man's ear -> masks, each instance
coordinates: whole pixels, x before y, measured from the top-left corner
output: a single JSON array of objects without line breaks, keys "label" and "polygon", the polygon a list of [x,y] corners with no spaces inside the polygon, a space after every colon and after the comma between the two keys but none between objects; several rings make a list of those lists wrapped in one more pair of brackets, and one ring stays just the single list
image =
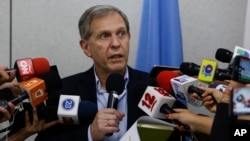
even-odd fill
[{"label": "man's ear", "polygon": [[86,56],[91,57],[91,52],[89,50],[88,41],[83,39],[81,39],[80,42],[81,49],[82,49]]}]

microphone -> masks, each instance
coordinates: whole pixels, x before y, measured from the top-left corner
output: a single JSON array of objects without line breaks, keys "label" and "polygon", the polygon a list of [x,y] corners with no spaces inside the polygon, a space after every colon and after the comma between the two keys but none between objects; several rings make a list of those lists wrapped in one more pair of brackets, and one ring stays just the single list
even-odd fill
[{"label": "microphone", "polygon": [[[191,76],[196,76],[198,75],[200,70],[200,66],[194,63],[188,62],[183,62],[180,66],[180,71],[184,74]],[[214,78],[214,79],[219,80],[231,80],[231,74],[230,70],[217,68],[215,71]]]},{"label": "microphone", "polygon": [[217,49],[215,56],[216,59],[221,62],[226,63],[230,63],[231,60],[233,56],[233,52],[232,52],[229,50],[222,48],[218,48],[220,49]]},{"label": "microphone", "polygon": [[[35,77],[34,77],[26,81],[23,81],[19,83],[20,86],[23,90],[23,92],[10,100],[8,101],[16,105],[21,102],[25,99],[29,98],[29,100],[32,106],[37,106],[47,99],[48,95],[47,90],[56,90],[61,88],[61,79],[57,72],[56,72],[52,70],[39,76],[41,78]],[[8,105],[6,100],[2,99],[0,101],[0,106],[4,108],[9,109]],[[0,112],[0,114],[0,119],[2,116]]]},{"label": "microphone", "polygon": [[[205,91],[193,85],[192,85],[188,87],[188,92],[191,93],[197,93],[200,97]],[[218,90],[222,92],[224,92],[227,86],[225,85],[213,83],[214,84],[209,85],[209,88],[212,88]],[[213,95],[211,95],[213,100],[217,103],[217,102]]]},{"label": "microphone", "polygon": [[[169,106],[167,103],[165,104],[163,104],[160,109],[160,112],[164,114],[164,115],[174,113],[176,112],[170,107]],[[187,125],[186,125],[175,119],[172,121],[176,124],[183,126],[185,130],[190,130],[190,127]]]},{"label": "microphone", "polygon": [[60,98],[57,113],[58,118],[64,122],[62,123],[69,124],[81,124],[86,125],[91,123],[95,116],[95,115],[97,112],[98,111],[97,106],[95,103],[88,101],[82,101],[80,100],[80,96],[72,95],[60,95]]},{"label": "microphone", "polygon": [[124,78],[119,74],[118,73],[114,73],[108,76],[110,77],[107,78],[106,85],[106,89],[109,94],[107,108],[112,108],[117,109],[118,101],[118,96],[123,92],[125,84]]},{"label": "microphone", "polygon": [[173,88],[172,88],[170,80],[173,78],[177,77],[180,75],[177,73],[172,71],[164,70],[166,71],[162,71],[157,75],[156,80],[156,81],[159,86],[160,87],[164,89],[168,92],[172,94],[174,93]]},{"label": "microphone", "polygon": [[32,58],[34,59],[28,58],[23,58],[25,59],[20,59],[16,60],[15,64],[13,69],[8,69],[5,71],[10,72],[14,70],[16,74],[16,77],[18,82],[27,80],[39,74],[42,74],[48,72],[50,70],[50,66],[48,60],[45,58]]},{"label": "microphone", "polygon": [[14,97],[13,92],[10,90],[12,89],[6,88],[2,89],[0,89],[0,99],[4,99],[8,101]]},{"label": "microphone", "polygon": [[187,105],[187,102],[194,106],[199,107],[203,106],[202,105],[202,101],[194,98],[191,95],[188,91],[188,88],[193,85],[195,86],[202,85],[204,86],[206,84],[200,84],[202,83],[198,80],[194,78],[187,75],[184,75],[174,78],[173,77],[170,81],[176,95],[177,99],[183,103],[183,104]]},{"label": "microphone", "polygon": [[[112,108],[117,109],[119,95],[123,92],[125,86],[125,82],[123,76],[118,73],[113,73],[109,75],[106,81],[106,89],[109,94],[107,106],[107,108]],[[106,136],[112,136],[113,134],[114,133],[110,133],[106,134]]]},{"label": "microphone", "polygon": [[174,104],[176,100],[172,95],[162,88],[161,87],[147,86],[140,101],[139,102],[138,107],[144,111],[145,113],[151,117],[156,118],[165,119],[165,114],[161,113],[160,110],[161,106],[167,103],[171,108]]},{"label": "microphone", "polygon": [[234,60],[235,56],[243,56],[247,58],[250,58],[250,50],[248,50],[244,48],[237,46],[235,46],[235,47],[232,59],[231,58],[230,64],[232,64]]},{"label": "microphone", "polygon": [[[23,95],[27,97],[29,97],[30,103],[33,105],[31,106],[36,106],[48,98],[48,96],[47,92],[54,90],[56,90],[61,89],[62,85],[61,79],[57,71],[52,70],[48,72],[40,75],[37,77],[32,78],[29,80],[18,83],[20,84],[20,86],[26,91],[22,94],[17,97],[18,98],[17,99],[22,100],[24,99],[19,98],[18,97],[22,97],[20,96]],[[41,92],[44,91],[45,93]]]},{"label": "microphone", "polygon": [[217,67],[217,62],[212,60],[204,59],[203,59],[201,64],[200,69],[198,76],[198,79],[201,81],[209,83],[213,82],[215,74]]},{"label": "microphone", "polygon": [[[153,118],[166,119],[166,114],[169,114],[174,112],[172,108],[174,105],[176,101],[176,99],[164,89],[160,87],[148,86],[147,86],[141,99],[138,105],[139,108],[143,110],[146,114]],[[188,126],[183,124],[177,120],[173,120],[175,124],[182,125],[186,130],[190,130]],[[145,89],[145,85],[143,84],[139,85],[136,86],[141,86],[136,89],[140,91],[138,92],[141,92],[142,89]]]},{"label": "microphone", "polygon": [[[191,93],[197,93],[200,97],[205,91],[195,86],[192,85],[188,87],[188,92]],[[225,84],[224,86],[219,86],[219,85],[214,88],[215,85],[210,85],[209,88],[213,88],[222,92],[224,92],[225,88]]]}]

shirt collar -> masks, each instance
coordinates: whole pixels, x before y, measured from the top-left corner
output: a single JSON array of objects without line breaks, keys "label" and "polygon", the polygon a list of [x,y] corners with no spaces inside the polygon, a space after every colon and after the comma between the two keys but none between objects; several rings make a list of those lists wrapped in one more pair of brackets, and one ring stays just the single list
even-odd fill
[{"label": "shirt collar", "polygon": [[[98,90],[99,92],[101,90],[102,92],[105,91],[101,89],[101,88],[100,81],[96,73],[96,71],[94,67],[94,72],[96,84],[96,89],[99,94]],[[128,67],[126,67],[124,78],[125,82],[125,88],[123,89],[127,89],[127,85],[129,81],[129,73],[128,75],[129,71],[128,73]]]}]

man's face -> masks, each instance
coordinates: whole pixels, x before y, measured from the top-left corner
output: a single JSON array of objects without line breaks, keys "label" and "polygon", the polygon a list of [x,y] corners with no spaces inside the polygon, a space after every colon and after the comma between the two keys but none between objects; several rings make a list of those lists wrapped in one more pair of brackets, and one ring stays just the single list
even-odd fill
[{"label": "man's face", "polygon": [[113,13],[101,18],[97,18],[92,21],[91,25],[92,33],[89,39],[90,40],[84,41],[87,43],[81,45],[86,55],[92,57],[97,71],[106,72],[118,72],[116,71],[122,72],[125,70],[125,66],[127,65],[129,50],[129,46],[130,36],[126,28],[125,22],[124,21],[121,16],[117,13]]}]

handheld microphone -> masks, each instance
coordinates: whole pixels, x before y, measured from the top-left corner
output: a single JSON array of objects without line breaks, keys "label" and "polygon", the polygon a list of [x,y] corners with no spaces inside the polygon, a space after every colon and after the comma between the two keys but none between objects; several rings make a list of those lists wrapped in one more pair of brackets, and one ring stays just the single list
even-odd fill
[{"label": "handheld microphone", "polygon": [[170,71],[164,70],[166,71],[162,71],[157,75],[156,80],[156,81],[159,86],[160,87],[164,89],[168,92],[172,94],[174,93],[173,88],[172,88],[170,80],[173,78],[178,77],[179,75],[178,73],[171,71]]},{"label": "handheld microphone", "polygon": [[[45,90],[45,85],[43,80],[34,77],[34,78],[31,79],[26,81],[23,81],[21,85],[21,83],[19,83],[20,85],[25,91],[20,94],[9,101],[15,105],[16,105],[26,98],[30,98],[32,100],[30,100],[32,104],[33,105],[37,106],[39,104],[47,98],[47,93],[43,90]],[[6,100],[2,99],[1,101],[0,99],[0,106],[9,110],[9,108]],[[3,115],[2,112],[1,114],[0,112],[0,119]]]},{"label": "handheld microphone", "polygon": [[147,86],[146,90],[145,90],[141,99],[139,102],[138,107],[144,111],[145,113],[151,117],[156,118],[165,119],[165,115],[161,112],[160,111],[161,106],[167,103],[171,108],[174,104],[176,100],[172,95],[162,88],[160,87]]},{"label": "handheld microphone", "polygon": [[[160,112],[164,114],[164,115],[174,113],[176,112],[167,104],[163,104],[160,109]],[[175,119],[172,121],[176,124],[183,126],[185,130],[190,130],[190,127],[187,125],[186,125]]]},{"label": "handheld microphone", "polygon": [[217,62],[212,60],[204,59],[203,58],[200,69],[198,76],[198,79],[201,81],[209,83],[213,82],[215,74],[217,67]]},{"label": "handheld microphone", "polygon": [[191,76],[197,76],[198,75],[200,70],[200,66],[194,63],[190,62],[185,62],[181,63],[180,67],[180,71],[184,74]]},{"label": "handheld microphone", "polygon": [[[125,82],[123,76],[118,73],[113,73],[109,75],[106,81],[106,89],[109,94],[107,106],[107,108],[112,108],[117,109],[119,95],[123,92],[125,86]],[[110,133],[106,134],[106,136],[112,136],[113,134],[114,133]]]},{"label": "handheld microphone", "polygon": [[16,74],[17,81],[24,81],[36,76],[36,75],[45,73],[49,71],[50,70],[50,66],[48,60],[45,58],[32,58],[34,59],[28,58],[23,58],[25,59],[20,59],[16,60],[15,64],[13,69],[8,69],[5,71],[10,72],[14,70]]},{"label": "handheld microphone", "polygon": [[109,94],[108,102],[107,107],[108,108],[112,108],[117,109],[118,101],[118,97],[123,91],[125,86],[125,82],[123,77],[119,74],[117,73],[113,73],[112,75],[111,73],[107,79],[106,84],[106,89]]},{"label": "handheld microphone", "polygon": [[188,88],[193,85],[195,86],[200,85],[200,84],[199,80],[196,79],[187,75],[183,75],[178,77],[177,77],[170,80],[175,93],[178,100],[182,102],[183,104],[187,105],[187,103],[189,103],[194,106],[198,107],[202,106],[202,101],[194,98],[192,96],[188,91]]},{"label": "handheld microphone", "polygon": [[[30,102],[33,105],[31,106],[36,106],[48,98],[48,96],[47,92],[51,91],[52,90],[56,90],[61,89],[62,85],[60,76],[59,76],[58,72],[54,71],[55,70],[50,70],[49,72],[42,74],[29,80],[25,81],[19,83],[22,88],[26,91],[26,95],[28,94]],[[45,91],[47,93],[42,93],[42,91],[41,90]],[[39,93],[40,91],[41,93]]]},{"label": "handheld microphone", "polygon": [[[197,93],[200,97],[205,91],[193,85],[191,85],[190,87],[189,85],[188,92],[191,93]],[[210,84],[209,87],[210,88],[212,88],[218,90],[222,92],[224,92],[227,86],[225,85],[213,83],[214,84]],[[214,95],[211,95],[213,100],[216,102],[217,102],[213,96]]]},{"label": "handheld microphone", "polygon": [[231,60],[233,56],[233,52],[232,52],[229,50],[222,48],[218,48],[220,49],[217,49],[215,56],[216,59],[221,62],[226,63],[230,63]]},{"label": "handheld microphone", "polygon": [[[10,100],[8,101],[16,105],[25,99],[29,98],[29,100],[32,106],[37,106],[47,99],[48,94],[48,90],[56,90],[61,88],[61,79],[57,72],[56,72],[52,70],[39,76],[41,78],[35,77],[34,77],[26,81],[23,81],[19,83],[20,86],[23,90],[23,92]],[[0,106],[5,108],[8,109],[9,109],[8,105],[6,100],[2,99],[0,101]],[[1,114],[0,117],[2,116]]]},{"label": "handheld microphone", "polygon": [[98,110],[97,111],[97,106],[95,103],[87,101],[81,101],[80,96],[74,95],[60,95],[60,98],[57,113],[58,119],[62,120],[64,124],[82,124],[86,125],[91,123],[95,116]]},{"label": "handheld microphone", "polygon": [[[200,66],[194,63],[188,62],[183,62],[180,66],[180,71],[184,74],[191,76],[196,76],[198,75],[200,70]],[[219,80],[231,80],[231,74],[230,70],[217,68],[215,71],[214,78],[214,79]]]},{"label": "handheld microphone", "polygon": [[[175,98],[166,91],[160,87],[148,86],[148,84],[144,82],[145,83],[137,83],[137,85],[136,92],[140,93],[144,93],[142,98],[138,105],[143,111],[151,117],[156,118],[166,119],[165,115],[174,112],[172,108],[176,103],[176,102]],[[176,124],[184,126],[184,128],[188,130],[190,128],[177,120],[173,120]],[[163,72],[159,72],[161,73],[160,78],[165,76],[165,74],[172,73],[172,72],[165,71]],[[155,98],[153,97],[161,97],[158,99],[163,100],[160,102]],[[168,86],[168,83],[164,83],[162,84],[167,84]],[[149,90],[150,88],[151,90],[151,91]]]}]

